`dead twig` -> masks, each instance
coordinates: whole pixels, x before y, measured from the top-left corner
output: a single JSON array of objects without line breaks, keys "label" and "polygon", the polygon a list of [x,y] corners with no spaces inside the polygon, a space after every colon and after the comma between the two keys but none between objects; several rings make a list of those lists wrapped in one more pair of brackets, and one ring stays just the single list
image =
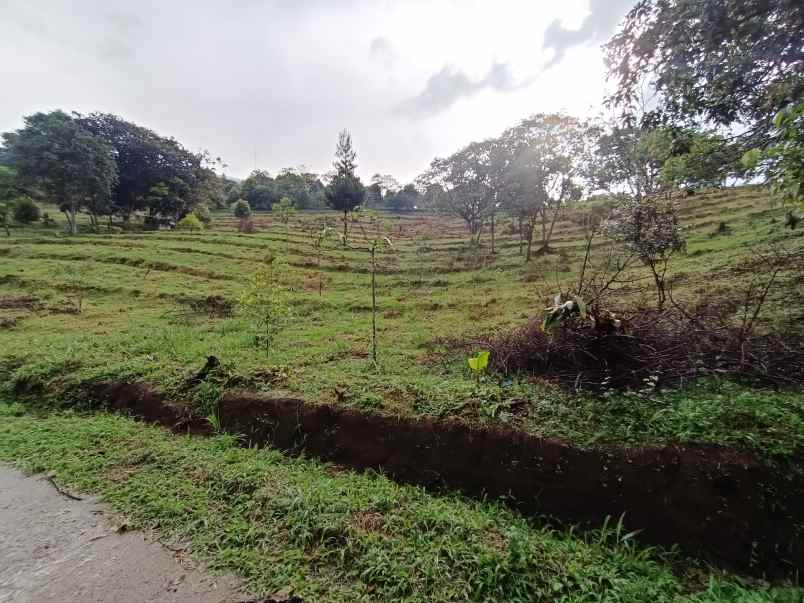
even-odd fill
[{"label": "dead twig", "polygon": [[43,478],[47,481],[51,483],[58,493],[67,498],[77,501],[82,501],[83,498],[75,495],[61,488],[51,475],[47,475]]}]

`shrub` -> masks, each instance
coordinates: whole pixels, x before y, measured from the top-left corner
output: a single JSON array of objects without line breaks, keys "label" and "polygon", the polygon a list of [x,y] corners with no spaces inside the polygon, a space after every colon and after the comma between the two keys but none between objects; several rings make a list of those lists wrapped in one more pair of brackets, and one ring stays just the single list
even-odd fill
[{"label": "shrub", "polygon": [[243,220],[250,218],[252,211],[250,206],[247,200],[243,199],[239,199],[235,204],[233,208],[233,212],[234,216]]},{"label": "shrub", "polygon": [[212,222],[212,217],[211,213],[209,209],[206,205],[199,205],[193,210],[192,214],[201,222],[206,226],[209,226]]},{"label": "shrub", "polygon": [[180,230],[184,230],[194,232],[203,230],[203,225],[201,221],[193,213],[187,215],[178,222],[177,227]]},{"label": "shrub", "polygon": [[15,221],[24,224],[29,224],[38,221],[40,218],[40,209],[30,198],[22,198],[15,203],[13,211],[13,216]]}]

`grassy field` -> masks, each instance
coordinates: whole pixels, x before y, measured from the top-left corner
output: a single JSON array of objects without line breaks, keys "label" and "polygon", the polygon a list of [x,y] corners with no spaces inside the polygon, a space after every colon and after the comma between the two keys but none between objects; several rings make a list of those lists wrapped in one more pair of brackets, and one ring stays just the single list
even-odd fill
[{"label": "grassy field", "polygon": [[238,447],[233,437],[196,438],[180,436],[120,416],[66,412],[37,416],[18,403],[0,403],[0,461],[17,464],[27,471],[47,471],[61,483],[80,490],[101,493],[118,514],[117,521],[132,528],[154,528],[163,539],[190,539],[193,552],[216,569],[240,572],[256,592],[292,591],[308,601],[435,601],[687,602],[795,603],[804,597],[802,588],[733,577],[667,550],[640,547],[615,521],[600,530],[585,533],[549,528],[540,518],[524,518],[501,503],[473,500],[447,493],[436,495],[418,488],[399,485],[379,474],[357,473],[303,459],[292,459],[274,451]]},{"label": "grassy field", "polygon": [[[0,244],[0,333],[0,376],[8,390],[44,391],[64,399],[80,385],[100,380],[144,380],[170,392],[179,392],[188,376],[200,369],[209,354],[223,362],[215,377],[184,396],[204,405],[232,387],[291,394],[315,403],[333,403],[399,415],[459,416],[480,423],[506,422],[531,433],[564,438],[576,443],[671,441],[720,442],[785,455],[804,444],[804,404],[800,391],[773,392],[711,381],[645,397],[616,393],[606,397],[568,393],[548,383],[525,376],[476,384],[469,376],[464,354],[440,353],[437,337],[459,338],[514,328],[541,313],[560,286],[577,281],[585,244],[576,214],[558,223],[553,244],[558,252],[524,263],[509,219],[498,219],[497,254],[489,254],[487,232],[479,249],[470,245],[462,222],[427,214],[385,215],[394,247],[381,255],[378,282],[379,363],[375,367],[369,358],[371,325],[370,263],[359,225],[354,225],[349,248],[332,239],[323,249],[320,267],[306,225],[327,220],[338,230],[337,213],[297,214],[287,230],[269,214],[255,216],[256,234],[238,234],[234,217],[218,213],[210,228],[200,233],[171,231],[62,236],[60,226],[15,228]],[[737,290],[755,275],[740,269],[756,250],[771,244],[804,249],[804,232],[784,231],[764,189],[749,187],[702,194],[683,200],[681,214],[687,233],[687,252],[674,260],[669,273],[675,295],[682,299]],[[238,312],[237,301],[250,278],[270,254],[289,261],[295,291],[292,297],[293,316],[268,353],[254,344],[254,326]],[[804,311],[800,286],[774,288],[766,318],[802,322]],[[652,301],[645,291],[624,293],[627,302]],[[714,235],[720,221],[727,222],[728,234]],[[603,239],[593,248],[603,254]],[[80,296],[81,314],[74,312]]]},{"label": "grassy field", "polygon": [[[804,598],[800,587],[739,578],[667,550],[642,546],[613,521],[601,530],[580,531],[517,513],[505,504],[396,484],[387,477],[241,446],[230,434],[203,439],[176,435],[118,416],[88,412],[87,386],[98,381],[143,381],[204,416],[224,393],[242,389],[400,416],[458,417],[480,425],[502,424],[583,447],[675,442],[714,443],[754,452],[797,472],[804,443],[804,395],[797,389],[767,389],[711,378],[657,391],[576,392],[528,375],[473,380],[463,351],[445,349],[443,343],[514,329],[541,314],[557,290],[577,281],[586,243],[577,211],[557,224],[554,253],[524,262],[509,218],[499,219],[495,254],[489,254],[487,233],[480,247],[470,245],[462,222],[427,214],[385,215],[394,247],[379,256],[378,289],[379,363],[371,363],[370,259],[360,225],[354,224],[349,248],[331,239],[318,258],[308,228],[327,221],[337,231],[340,217],[331,212],[299,213],[286,228],[269,214],[255,215],[256,234],[240,234],[234,217],[220,212],[204,232],[106,232],[65,237],[62,224],[17,227],[0,245],[0,401],[0,459],[31,471],[48,471],[70,487],[102,494],[128,525],[155,529],[163,537],[191,538],[194,552],[216,568],[244,574],[257,593],[289,588],[311,601],[603,601],[794,602]],[[764,190],[751,187],[703,194],[683,200],[681,212],[687,235],[687,250],[670,264],[674,296],[681,300],[737,291],[757,275],[747,268],[758,250],[775,246],[804,250],[802,231],[784,230]],[[237,302],[266,257],[283,257],[290,265],[293,316],[268,351],[255,344],[255,328]],[[801,283],[785,281],[772,290],[762,324],[804,324]],[[223,365],[191,388],[188,380],[214,354]],[[650,291],[640,286],[622,292],[623,304],[651,303]],[[639,268],[631,276],[645,281],[649,275]],[[593,251],[604,254],[606,243],[600,239]],[[721,221],[729,226],[726,234],[715,234]]]}]

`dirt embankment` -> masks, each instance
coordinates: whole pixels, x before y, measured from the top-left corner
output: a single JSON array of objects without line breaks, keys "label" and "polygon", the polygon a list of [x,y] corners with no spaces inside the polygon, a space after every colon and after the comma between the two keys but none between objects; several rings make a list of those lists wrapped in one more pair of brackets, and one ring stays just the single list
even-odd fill
[{"label": "dirt embankment", "polygon": [[[283,398],[264,398],[245,393],[225,396],[219,403],[220,424],[226,431],[243,435],[245,444],[270,445],[292,452],[299,452],[358,469],[379,469],[401,481],[423,485],[454,488],[473,494],[513,497],[522,510],[548,514],[563,520],[598,525],[608,516],[616,518],[624,514],[628,530],[641,530],[642,542],[666,545],[677,544],[688,552],[704,555],[748,572],[781,575],[804,571],[804,548],[799,531],[804,522],[804,480],[800,475],[769,466],[752,455],[715,446],[675,446],[581,450],[558,441],[540,438],[507,428],[479,429],[457,421],[397,418]],[[190,419],[166,403],[163,396],[142,384],[99,384],[92,393],[111,407],[183,431],[206,432],[209,428],[204,420]]]}]

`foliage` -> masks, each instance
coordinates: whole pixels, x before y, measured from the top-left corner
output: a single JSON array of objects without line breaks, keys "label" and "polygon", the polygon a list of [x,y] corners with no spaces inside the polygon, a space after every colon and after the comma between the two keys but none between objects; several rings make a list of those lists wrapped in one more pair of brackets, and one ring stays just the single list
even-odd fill
[{"label": "foliage", "polygon": [[358,208],[365,201],[365,188],[358,177],[354,174],[356,167],[356,153],[352,145],[351,136],[347,130],[343,130],[340,134],[336,150],[334,165],[336,171],[334,176],[325,191],[326,203],[332,209],[343,212],[343,242],[345,247],[348,239],[348,214]]},{"label": "foliage", "polygon": [[69,295],[73,305],[72,311],[77,314],[83,314],[84,302],[91,289],[88,277],[88,271],[85,265],[78,263],[68,263],[56,270],[56,276],[63,284],[63,288]]},{"label": "foliage", "polygon": [[294,201],[288,197],[282,197],[272,208],[272,212],[276,215],[280,222],[287,226],[292,217],[296,214],[297,210]]},{"label": "foliage", "polygon": [[382,205],[387,209],[391,211],[413,211],[417,206],[420,194],[413,184],[408,184],[398,191],[388,191],[382,199]]},{"label": "foliage", "polygon": [[41,214],[40,208],[34,201],[27,197],[21,197],[13,205],[13,220],[22,224],[30,224],[39,221]]},{"label": "foliage", "polygon": [[77,115],[75,120],[84,129],[92,133],[112,149],[119,177],[109,200],[110,207],[104,209],[101,214],[118,214],[127,219],[136,211],[148,209],[152,215],[159,214],[179,219],[191,210],[208,192],[207,182],[217,178],[214,172],[203,167],[204,154],[194,154],[187,150],[175,139],[163,137],[148,129],[125,120],[113,114],[93,113],[85,116]]},{"label": "foliage", "polygon": [[667,158],[661,170],[661,180],[667,187],[692,189],[706,187],[722,187],[729,176],[736,175],[743,171],[740,164],[740,147],[730,142],[723,136],[715,132],[686,129],[675,133],[675,148],[673,154]]},{"label": "foliage", "polygon": [[679,222],[677,205],[672,201],[653,198],[626,198],[616,205],[601,227],[603,233],[632,252],[650,269],[655,284],[659,308],[663,306],[666,300],[665,278],[669,261],[672,255],[684,248],[683,230]]},{"label": "foliage", "polygon": [[592,132],[587,124],[566,115],[558,114],[539,114],[526,119],[516,126],[505,131],[499,140],[497,151],[492,155],[497,165],[493,173],[493,182],[498,182],[496,199],[501,200],[519,219],[525,230],[524,236],[527,241],[526,261],[530,261],[533,237],[536,226],[540,224],[541,238],[539,253],[548,253],[555,225],[566,205],[582,197],[583,178],[592,144]]},{"label": "foliage", "polygon": [[200,231],[204,229],[204,223],[193,213],[188,214],[177,223],[176,228],[179,230],[194,232]]},{"label": "foliage", "polygon": [[640,0],[628,14],[618,32],[606,46],[608,67],[618,86],[610,100],[630,114],[637,102],[640,90],[646,79],[655,91],[659,101],[658,113],[680,122],[695,118],[721,125],[742,124],[768,124],[776,112],[801,96],[804,86],[802,63],[801,33],[804,29],[804,8],[799,0],[770,0],[759,3],[736,0]]},{"label": "foliage", "polygon": [[233,208],[233,215],[238,218],[244,220],[250,218],[252,213],[251,207],[248,201],[244,199],[239,199],[235,204]]},{"label": "foliage", "polygon": [[662,171],[667,161],[673,157],[674,147],[674,136],[672,131],[666,128],[646,129],[638,127],[613,125],[609,127],[598,126],[599,132],[594,153],[594,159],[590,167],[589,176],[596,187],[610,191],[622,190],[623,186],[634,197],[653,196],[663,191],[665,182],[662,178]]},{"label": "foliage", "polygon": [[479,236],[484,221],[489,214],[495,202],[495,192],[490,176],[493,169],[492,150],[494,146],[492,140],[481,143],[473,143],[444,159],[438,158],[433,160],[428,170],[419,179],[420,186],[431,191],[434,205],[438,210],[462,219],[466,224],[471,235]]},{"label": "foliage", "polygon": [[771,134],[771,143],[764,149],[754,149],[746,153],[742,160],[748,169],[766,174],[774,194],[781,196],[786,202],[797,204],[804,210],[804,100],[779,112],[774,119],[774,128]]},{"label": "foliage", "polygon": [[25,127],[15,132],[2,134],[17,174],[17,179],[21,186],[34,193],[41,193],[56,201],[67,217],[71,234],[77,234],[76,213],[90,200],[101,203],[109,199],[117,183],[118,172],[114,157],[114,150],[101,139],[82,127],[80,123],[60,110],[49,113],[37,113],[24,118]]},{"label": "foliage", "polygon": [[284,259],[273,256],[268,256],[258,269],[251,276],[245,289],[241,292],[238,302],[242,313],[256,326],[255,344],[264,346],[266,355],[270,354],[275,337],[293,316],[290,300],[290,295],[293,291],[290,281],[287,263]]},{"label": "foliage", "polygon": [[304,209],[322,208],[324,204],[324,187],[318,175],[308,172],[302,168],[297,169],[287,168],[274,177],[264,170],[256,170],[240,185],[239,194],[248,201],[253,209],[269,210],[284,197],[289,197],[293,201],[297,208]]},{"label": "foliage", "polygon": [[16,172],[12,169],[6,166],[0,165],[0,226],[6,231],[6,235],[10,237],[10,224],[12,220],[12,200],[19,194],[16,185]]},{"label": "foliage", "polygon": [[203,225],[208,227],[212,222],[212,217],[211,213],[209,209],[206,205],[199,205],[194,208],[192,213]]},{"label": "foliage", "polygon": [[479,384],[479,382],[481,377],[485,372],[488,366],[490,354],[490,351],[479,351],[475,355],[468,358],[467,361],[469,367]]}]

